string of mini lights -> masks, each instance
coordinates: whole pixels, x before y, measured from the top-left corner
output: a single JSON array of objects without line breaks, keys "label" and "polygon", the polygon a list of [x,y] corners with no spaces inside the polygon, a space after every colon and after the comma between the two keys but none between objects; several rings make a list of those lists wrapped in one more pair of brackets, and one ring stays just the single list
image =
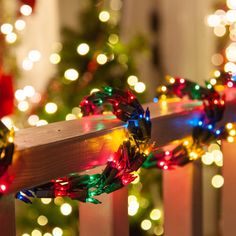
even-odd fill
[{"label": "string of mini lights", "polygon": [[[191,99],[197,99],[203,101],[203,113],[197,123],[193,128],[191,137],[184,138],[183,140],[178,140],[175,144],[173,150],[166,150],[166,148],[154,148],[142,166],[145,168],[150,168],[157,167],[165,170],[172,169],[176,166],[182,166],[203,156],[206,151],[206,147],[213,143],[218,145],[217,141],[225,137],[225,127],[217,127],[217,123],[222,119],[225,108],[225,96],[217,92],[212,84],[206,81],[206,87],[203,87],[196,83],[180,77],[167,77],[169,84],[166,86],[161,86],[158,90],[158,98],[169,96],[167,97],[176,96],[182,98],[187,95]],[[221,79],[219,79],[220,83],[231,88],[234,84],[233,76],[227,73],[222,73]]]},{"label": "string of mini lights", "polygon": [[[165,86],[165,88],[159,96],[166,95],[174,95],[179,97],[188,96],[192,99],[198,99],[203,101],[203,113],[196,126],[193,126],[192,136],[179,141],[172,150],[165,150],[165,148],[156,147],[154,148],[152,144],[148,144],[151,134],[151,129],[150,112],[148,108],[145,112],[140,104],[133,94],[129,91],[125,92],[110,87],[106,87],[101,91],[94,92],[90,95],[85,97],[80,104],[84,116],[104,113],[105,105],[109,104],[112,108],[113,113],[121,120],[128,123],[127,127],[129,132],[129,137],[120,146],[118,150],[108,162],[106,167],[101,174],[89,175],[82,175],[74,174],[58,179],[37,187],[27,190],[23,190],[16,195],[17,198],[27,203],[31,203],[30,197],[48,197],[53,198],[59,196],[65,196],[85,202],[100,203],[95,197],[103,193],[110,193],[121,188],[133,181],[136,177],[132,173],[141,167],[146,168],[151,168],[156,167],[165,170],[173,169],[176,166],[182,166],[201,157],[205,153],[206,147],[215,142],[217,144],[217,140],[224,138],[226,134],[225,127],[217,128],[217,123],[222,119],[225,108],[225,96],[218,93],[213,87],[206,83],[207,89],[186,79],[175,77],[177,78],[170,77],[171,85]],[[230,81],[235,82],[228,76],[225,85]],[[228,134],[233,132],[229,129]]]},{"label": "string of mini lights", "polygon": [[136,98],[130,91],[124,92],[120,90],[109,87],[106,87],[101,91],[96,92],[84,98],[80,104],[84,116],[95,114],[101,114],[104,110],[104,106],[108,104],[112,107],[113,111],[117,118],[127,123],[127,128],[129,132],[127,139],[123,141],[119,148],[109,160],[106,167],[101,174],[89,175],[82,175],[74,174],[58,179],[37,187],[27,190],[23,190],[15,195],[17,198],[27,203],[31,203],[29,197],[48,197],[53,198],[59,196],[66,196],[84,202],[90,202],[96,204],[101,202],[94,197],[104,193],[110,193],[123,187],[131,182],[136,178],[132,172],[133,172],[139,169],[151,151],[152,145],[148,144],[151,134],[151,129],[150,112],[148,107],[145,112],[141,105]]},{"label": "string of mini lights", "polygon": [[[0,177],[2,177],[8,168],[11,163],[12,163],[12,159],[14,151],[14,142],[13,144],[14,138],[14,131],[12,130],[8,130],[6,126],[0,121]],[[5,192],[7,191],[7,186],[8,184],[3,180],[1,181],[0,182],[0,196]]]}]

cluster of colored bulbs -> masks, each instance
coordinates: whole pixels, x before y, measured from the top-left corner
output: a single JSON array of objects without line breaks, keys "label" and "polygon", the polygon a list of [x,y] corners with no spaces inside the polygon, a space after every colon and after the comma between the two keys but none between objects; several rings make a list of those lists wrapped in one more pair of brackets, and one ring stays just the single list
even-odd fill
[{"label": "cluster of colored bulbs", "polygon": [[[230,74],[222,72],[218,78],[219,79],[214,78],[214,83],[212,84],[212,78],[210,82],[206,82],[206,87],[203,87],[196,83],[180,77],[167,77],[169,84],[166,86],[161,86],[158,90],[158,98],[162,99],[167,97],[176,96],[182,98],[187,95],[191,99],[197,99],[203,101],[203,113],[196,125],[193,127],[192,136],[174,143],[174,148],[168,151],[165,147],[153,149],[153,151],[144,163],[142,167],[151,168],[157,166],[165,170],[169,169],[173,169],[174,166],[181,166],[189,162],[200,158],[205,153],[204,148],[212,143],[215,143],[226,136],[226,131],[225,127],[218,127],[217,124],[223,117],[225,106],[225,96],[217,92],[214,86],[219,85],[223,85],[226,87],[231,88],[235,86],[234,76]],[[233,140],[233,136],[229,136],[227,140]]]},{"label": "cluster of colored bulbs", "polygon": [[[31,201],[27,198],[32,196],[41,197],[46,197],[67,196],[85,202],[100,203],[93,197],[105,193],[110,193],[133,181],[135,177],[132,172],[138,170],[141,166],[144,168],[151,168],[156,167],[165,170],[173,169],[176,166],[182,166],[203,156],[205,152],[204,147],[209,145],[224,137],[226,132],[224,127],[217,128],[217,123],[222,119],[225,107],[225,98],[216,91],[212,85],[205,88],[193,82],[182,78],[169,78],[170,84],[161,89],[160,98],[163,94],[176,96],[180,97],[187,96],[192,99],[198,99],[203,101],[203,113],[196,126],[193,127],[192,136],[186,139],[175,142],[173,150],[166,150],[166,148],[154,147],[148,143],[151,135],[151,130],[150,113],[148,109],[145,112],[142,107],[133,94],[129,91],[121,91],[110,87],[106,87],[101,91],[97,91],[85,97],[80,104],[81,110],[84,116],[103,113],[105,106],[110,105],[114,114],[122,121],[127,122],[127,126],[129,133],[128,137],[119,148],[118,150],[108,162],[107,166],[101,174],[80,176],[76,174],[56,180],[41,186],[28,190],[24,190],[17,194],[17,198],[29,202]],[[225,84],[233,80],[228,76]],[[234,131],[230,131],[231,136]]]},{"label": "cluster of colored bulbs", "polygon": [[[132,172],[138,170],[140,167],[147,168],[157,167],[164,170],[172,169],[176,166],[181,166],[199,158],[205,153],[204,147],[213,143],[220,139],[224,138],[228,130],[229,137],[227,138],[229,141],[234,139],[235,130],[231,130],[229,124],[225,127],[217,127],[217,123],[222,119],[225,107],[224,96],[220,95],[208,82],[206,88],[183,78],[173,78],[169,78],[170,85],[161,88],[159,97],[164,96],[171,95],[180,97],[187,96],[192,99],[198,99],[203,101],[203,113],[196,126],[193,127],[192,136],[186,139],[175,142],[173,150],[168,150],[148,144],[151,134],[151,125],[149,108],[145,112],[142,107],[134,95],[129,91],[123,91],[107,87],[100,91],[97,91],[85,97],[80,104],[81,110],[84,116],[103,113],[108,104],[117,118],[127,123],[127,128],[129,132],[128,137],[109,160],[107,166],[101,174],[80,176],[76,174],[71,175],[34,188],[29,190],[23,190],[17,194],[17,198],[30,203],[29,197],[46,197],[67,196],[85,202],[100,203],[93,197],[105,193],[109,193],[114,191],[133,181],[136,178]],[[233,77],[229,75],[225,75],[222,81],[226,86],[230,82],[234,83]]]},{"label": "cluster of colored bulbs", "polygon": [[148,107],[145,112],[141,105],[133,94],[129,91],[125,92],[109,87],[105,87],[102,91],[98,91],[84,98],[80,104],[84,116],[95,114],[101,114],[104,110],[104,105],[109,103],[112,108],[114,114],[121,120],[127,123],[127,128],[129,132],[127,139],[123,141],[119,148],[109,160],[105,169],[101,174],[90,175],[82,175],[74,174],[67,177],[61,178],[31,189],[23,190],[15,195],[19,199],[27,203],[30,203],[30,197],[48,197],[53,198],[59,196],[65,196],[85,202],[89,202],[97,204],[101,202],[93,197],[105,193],[110,193],[132,182],[136,178],[133,172],[139,169],[151,151],[152,145],[148,144],[151,134],[151,128],[150,113]]}]

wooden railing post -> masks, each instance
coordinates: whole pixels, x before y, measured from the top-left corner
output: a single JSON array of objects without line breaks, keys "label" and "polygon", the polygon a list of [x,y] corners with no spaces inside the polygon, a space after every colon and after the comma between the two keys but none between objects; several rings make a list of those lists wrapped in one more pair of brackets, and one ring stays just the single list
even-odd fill
[{"label": "wooden railing post", "polygon": [[229,143],[225,141],[223,141],[222,146],[224,158],[223,173],[224,179],[224,183],[222,197],[222,228],[223,236],[234,236],[236,231],[235,229],[236,203],[236,186],[235,182],[236,178],[236,144],[234,143]]},{"label": "wooden railing post", "polygon": [[198,160],[198,162],[192,163],[185,166],[176,168],[174,171],[165,171],[163,175],[164,175],[163,183],[164,193],[164,224],[165,236],[181,235],[182,236],[201,236],[203,231],[202,230],[202,203],[201,180],[202,179],[201,172],[201,164]]},{"label": "wooden railing post", "polygon": [[9,196],[5,196],[0,199],[0,235],[9,236],[14,236],[16,235],[15,220],[15,199],[13,195],[7,195]]},{"label": "wooden railing post", "polygon": [[100,236],[129,236],[128,209],[128,191],[126,187],[108,195],[106,194],[101,195],[98,199],[102,201],[102,204],[96,205],[88,203],[79,203],[79,226],[80,236],[89,236],[93,235]]}]

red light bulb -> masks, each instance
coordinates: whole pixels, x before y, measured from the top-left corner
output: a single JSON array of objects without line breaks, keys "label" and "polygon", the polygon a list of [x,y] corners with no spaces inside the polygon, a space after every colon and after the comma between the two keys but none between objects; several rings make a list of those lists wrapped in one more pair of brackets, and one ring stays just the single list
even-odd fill
[{"label": "red light bulb", "polygon": [[5,184],[1,184],[0,186],[0,190],[1,192],[5,192],[7,188]]}]

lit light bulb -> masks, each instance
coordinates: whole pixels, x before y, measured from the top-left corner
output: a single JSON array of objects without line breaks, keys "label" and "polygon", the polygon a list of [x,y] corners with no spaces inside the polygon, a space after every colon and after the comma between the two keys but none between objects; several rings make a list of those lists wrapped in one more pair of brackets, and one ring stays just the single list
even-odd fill
[{"label": "lit light bulb", "polygon": [[234,141],[234,137],[230,136],[228,136],[227,139],[228,142],[233,143]]},{"label": "lit light bulb", "polygon": [[56,227],[52,230],[53,236],[62,236],[63,234],[63,230],[61,228],[57,227]]},{"label": "lit light bulb", "polygon": [[210,79],[210,83],[213,85],[214,85],[218,82],[217,81],[215,78],[211,78],[213,79]]},{"label": "lit light bulb", "polygon": [[70,204],[66,203],[65,203],[61,205],[60,210],[63,215],[67,216],[71,214],[72,210],[72,208]]},{"label": "lit light bulb", "polygon": [[158,209],[153,209],[150,213],[150,218],[153,220],[159,220],[161,218],[162,214],[160,210]]},{"label": "lit light bulb", "polygon": [[175,82],[175,78],[171,77],[169,80],[169,83],[174,84]]},{"label": "lit light bulb", "polygon": [[19,89],[18,88],[15,92],[15,94],[14,94],[16,99],[19,101],[22,101],[26,99],[26,95],[24,91],[25,90]]},{"label": "lit light bulb", "polygon": [[146,87],[146,86],[143,82],[139,82],[135,84],[134,89],[137,93],[143,93],[145,91]]},{"label": "lit light bulb", "polygon": [[23,112],[27,111],[29,108],[29,103],[26,101],[20,101],[18,105],[18,109]]},{"label": "lit light bulb", "polygon": [[224,179],[223,176],[219,175],[215,175],[215,177],[214,175],[211,182],[213,186],[213,187],[217,188],[221,188],[222,187],[224,183]]},{"label": "lit light bulb", "polygon": [[42,215],[40,215],[37,219],[37,223],[41,226],[45,226],[48,222],[48,220],[46,216]]},{"label": "lit light bulb", "polygon": [[25,29],[26,23],[24,20],[20,19],[16,20],[15,24],[15,28],[19,31],[21,31]]},{"label": "lit light bulb", "polygon": [[210,15],[207,17],[207,22],[208,26],[213,27],[215,27],[219,25],[220,23],[220,17],[214,14]]},{"label": "lit light bulb", "polygon": [[236,64],[232,62],[227,62],[224,67],[225,72],[231,72],[236,73]]},{"label": "lit light bulb", "polygon": [[34,126],[36,125],[39,120],[39,117],[36,115],[30,115],[28,119],[28,121],[29,125]]},{"label": "lit light bulb", "polygon": [[13,32],[12,32],[6,35],[6,41],[9,43],[15,43],[17,39],[17,35]]},{"label": "lit light bulb", "polygon": [[107,56],[104,54],[100,54],[96,57],[98,58],[96,59],[98,64],[103,65],[107,62]]},{"label": "lit light bulb", "polygon": [[35,229],[31,232],[31,236],[42,236],[42,234],[40,230],[36,229]]},{"label": "lit light bulb", "polygon": [[214,157],[212,153],[206,152],[202,157],[201,159],[204,164],[207,165],[211,165],[214,161]]},{"label": "lit light bulb", "polygon": [[135,86],[136,83],[138,83],[138,77],[134,75],[130,75],[127,79],[127,83],[131,86]]},{"label": "lit light bulb", "polygon": [[33,86],[27,85],[26,85],[23,90],[25,95],[28,97],[33,97],[35,94],[35,90]]},{"label": "lit light bulb", "polygon": [[90,49],[88,44],[86,43],[82,43],[78,45],[77,50],[78,54],[82,55],[86,55],[89,51],[89,49]]},{"label": "lit light bulb", "polygon": [[228,8],[232,9],[236,9],[236,1],[234,0],[227,0],[226,3],[228,7]]},{"label": "lit light bulb", "polygon": [[54,53],[50,55],[49,59],[52,64],[58,64],[61,60],[61,58],[59,54],[58,53]]},{"label": "lit light bulb", "polygon": [[230,21],[228,22],[232,23],[236,22],[236,10],[228,10],[226,14],[226,17],[227,21]]},{"label": "lit light bulb", "polygon": [[115,44],[118,43],[119,39],[119,36],[116,34],[111,34],[108,39],[108,40],[111,44]]},{"label": "lit light bulb", "polygon": [[27,16],[31,15],[32,11],[32,10],[31,6],[25,4],[21,6],[20,9],[20,13],[25,16]]},{"label": "lit light bulb", "polygon": [[102,22],[107,22],[110,18],[110,13],[107,11],[103,11],[99,13],[99,20]]},{"label": "lit light bulb", "polygon": [[29,60],[31,60],[33,62],[39,61],[41,57],[41,53],[37,50],[31,50],[30,52],[29,50],[28,56]]},{"label": "lit light bulb", "polygon": [[215,70],[214,73],[215,78],[216,77],[220,77],[221,73],[219,70]]},{"label": "lit light bulb", "polygon": [[142,221],[141,224],[141,228],[146,231],[150,229],[152,226],[152,224],[150,220],[146,219]]},{"label": "lit light bulb", "polygon": [[232,43],[226,48],[225,52],[227,59],[232,62],[236,62],[236,43]]},{"label": "lit light bulb", "polygon": [[1,31],[1,33],[6,34],[6,35],[11,33],[13,30],[13,26],[12,25],[8,23],[3,23],[5,24],[2,24],[0,29]]},{"label": "lit light bulb", "polygon": [[167,91],[167,87],[165,86],[161,86],[161,90],[162,92],[166,92]]},{"label": "lit light bulb", "polygon": [[74,69],[70,68],[72,69],[67,69],[64,74],[64,75],[67,80],[74,81],[78,79],[79,75],[78,71]]},{"label": "lit light bulb", "polygon": [[52,114],[56,112],[58,108],[56,103],[50,102],[45,105],[45,110],[48,114]]},{"label": "lit light bulb", "polygon": [[219,25],[215,27],[214,28],[214,33],[217,37],[221,37],[225,35],[226,31],[226,27],[223,25]]},{"label": "lit light bulb", "polygon": [[231,123],[227,123],[226,126],[227,129],[232,129],[233,128],[233,124]]}]

